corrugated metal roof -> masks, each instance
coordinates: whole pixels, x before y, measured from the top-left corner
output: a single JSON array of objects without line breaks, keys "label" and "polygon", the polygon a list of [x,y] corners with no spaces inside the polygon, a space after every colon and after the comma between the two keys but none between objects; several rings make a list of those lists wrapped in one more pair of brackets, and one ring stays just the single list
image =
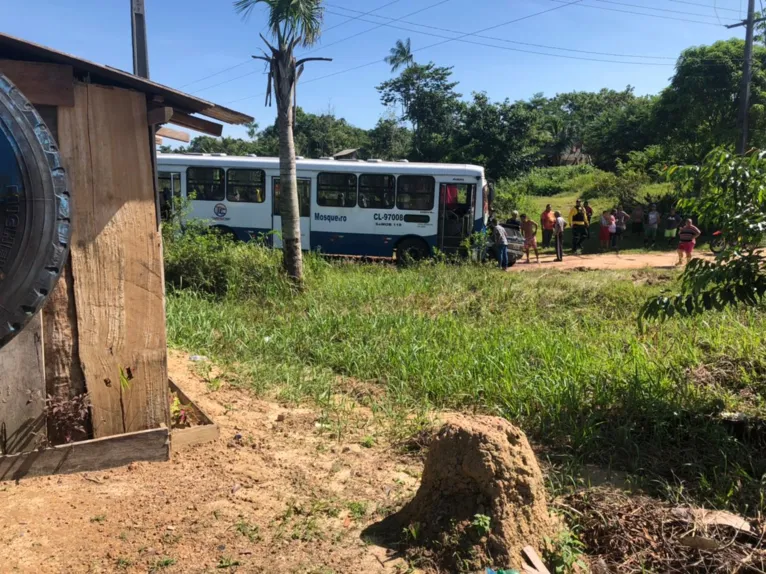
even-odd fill
[{"label": "corrugated metal roof", "polygon": [[37,44],[5,34],[0,33],[0,58],[44,62],[71,65],[77,74],[90,74],[90,81],[132,89],[143,92],[150,96],[162,98],[162,104],[192,113],[197,113],[230,124],[243,124],[253,122],[254,118],[248,115],[195,97],[171,88],[117,69],[98,64]]}]

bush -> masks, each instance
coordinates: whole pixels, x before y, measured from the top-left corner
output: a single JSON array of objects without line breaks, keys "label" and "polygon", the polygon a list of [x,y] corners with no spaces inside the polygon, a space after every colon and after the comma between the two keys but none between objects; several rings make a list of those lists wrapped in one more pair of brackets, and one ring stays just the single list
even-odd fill
[{"label": "bush", "polygon": [[495,199],[493,205],[493,212],[502,218],[508,217],[512,211],[517,210],[520,212],[533,210],[532,202],[522,187],[507,179],[502,179],[495,185]]},{"label": "bush", "polygon": [[512,185],[520,187],[522,192],[528,195],[546,197],[573,192],[573,180],[600,171],[589,165],[577,165],[534,169],[524,176],[514,181]]}]

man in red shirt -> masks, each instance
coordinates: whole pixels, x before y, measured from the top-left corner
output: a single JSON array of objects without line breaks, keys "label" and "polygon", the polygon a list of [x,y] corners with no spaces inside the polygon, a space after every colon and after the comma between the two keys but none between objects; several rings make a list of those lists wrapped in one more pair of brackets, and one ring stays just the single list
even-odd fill
[{"label": "man in red shirt", "polygon": [[556,219],[555,215],[551,208],[551,204],[548,204],[540,217],[543,240],[543,248],[550,248]]}]

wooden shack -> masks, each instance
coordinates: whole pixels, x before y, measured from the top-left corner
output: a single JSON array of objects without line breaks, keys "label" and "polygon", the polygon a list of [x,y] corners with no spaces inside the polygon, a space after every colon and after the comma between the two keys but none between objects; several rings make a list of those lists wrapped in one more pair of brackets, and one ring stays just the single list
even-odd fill
[{"label": "wooden shack", "polygon": [[[169,420],[163,260],[156,181],[155,141],[161,124],[170,123],[214,136],[222,135],[222,122],[240,124],[254,121],[251,117],[116,69],[98,64],[0,33],[0,72],[7,76],[36,107],[57,141],[71,191],[71,244],[68,263],[41,313],[0,352],[0,455],[38,451],[44,446],[63,442],[45,416],[45,396],[70,398],[87,392],[91,401],[88,435],[76,437],[98,443],[93,455],[103,457],[104,467],[125,462],[132,457],[149,459],[166,458]],[[0,478],[65,470],[63,461],[74,460],[73,471],[88,467],[70,453],[52,450],[40,456],[34,472],[28,455],[0,456]],[[118,444],[125,446],[127,438],[136,437],[136,449],[115,448],[102,440],[122,434]],[[176,131],[167,129],[164,134],[178,138]]]}]

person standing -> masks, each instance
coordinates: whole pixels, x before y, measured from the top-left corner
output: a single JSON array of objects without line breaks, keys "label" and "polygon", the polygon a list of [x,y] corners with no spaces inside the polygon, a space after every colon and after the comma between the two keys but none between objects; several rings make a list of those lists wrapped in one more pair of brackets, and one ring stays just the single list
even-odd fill
[{"label": "person standing", "polygon": [[608,210],[604,210],[600,218],[600,227],[599,234],[600,248],[604,251],[609,250],[610,240],[610,214]]},{"label": "person standing", "polygon": [[563,262],[564,246],[564,231],[567,226],[566,220],[562,217],[560,212],[556,211],[554,215],[555,217],[554,231],[556,250],[556,261]]},{"label": "person standing", "polygon": [[608,228],[610,236],[610,243],[612,248],[619,254],[618,234],[617,215],[617,210],[613,209],[610,213],[608,217]]},{"label": "person standing", "polygon": [[692,253],[696,243],[696,239],[701,235],[701,231],[694,225],[692,219],[687,219],[683,227],[680,228],[678,235],[679,241],[677,251],[678,257],[678,261],[676,265],[682,265],[683,256],[685,253],[687,265],[691,261]]},{"label": "person standing", "polygon": [[519,213],[517,210],[513,210],[511,216],[506,222],[506,225],[511,231],[516,232],[521,232],[521,223],[519,219]]},{"label": "person standing", "polygon": [[526,214],[522,214],[521,217],[522,232],[524,236],[524,250],[526,254],[528,265],[530,262],[530,250],[533,249],[536,256],[536,262],[539,263],[539,256],[536,238],[536,234],[538,229],[538,225],[535,222],[528,218]]},{"label": "person standing", "polygon": [[550,204],[547,204],[544,211],[541,213],[540,220],[540,224],[542,231],[543,242],[542,244],[543,248],[550,248],[554,231],[555,221],[556,218]]},{"label": "person standing", "polygon": [[668,245],[671,245],[673,241],[678,235],[678,231],[683,221],[681,217],[677,212],[675,208],[671,208],[670,212],[665,221],[665,229],[664,236],[667,240]]},{"label": "person standing", "polygon": [[633,209],[631,213],[631,231],[632,235],[640,235],[644,230],[644,221],[645,217],[643,205],[637,204]]},{"label": "person standing", "polygon": [[583,205],[584,208],[589,221],[592,221],[594,211],[592,207],[590,206],[589,201],[585,201]]},{"label": "person standing", "polygon": [[578,212],[581,208],[582,207],[581,200],[577,199],[574,207],[570,210],[568,220],[569,218],[569,223],[570,227],[573,227],[573,218]]},{"label": "person standing", "polygon": [[615,214],[617,233],[617,243],[621,243],[623,237],[627,229],[630,216],[626,213],[621,205],[619,205],[616,210]]},{"label": "person standing", "polygon": [[575,255],[578,250],[582,250],[582,244],[587,233],[588,221],[587,215],[583,207],[581,205],[575,214],[571,218],[571,223],[573,239],[573,245],[572,250]]},{"label": "person standing", "polygon": [[493,235],[493,240],[497,253],[499,267],[505,272],[508,268],[509,263],[508,258],[508,241],[507,234],[503,226],[500,225],[498,221],[495,219],[490,222]]},{"label": "person standing", "polygon": [[655,247],[657,234],[660,219],[660,215],[655,204],[652,204],[647,215],[645,230],[645,247]]}]

